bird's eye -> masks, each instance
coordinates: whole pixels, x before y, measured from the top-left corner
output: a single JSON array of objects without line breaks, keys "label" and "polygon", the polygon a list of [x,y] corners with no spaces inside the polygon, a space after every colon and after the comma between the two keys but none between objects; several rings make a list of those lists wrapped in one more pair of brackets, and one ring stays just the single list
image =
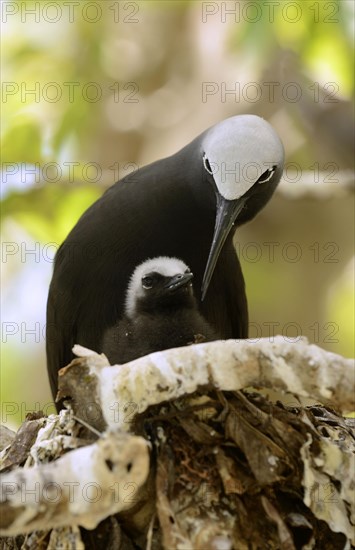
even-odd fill
[{"label": "bird's eye", "polygon": [[205,154],[204,153],[203,160],[204,166],[207,172],[212,175],[213,174],[213,170],[212,169],[209,161]]},{"label": "bird's eye", "polygon": [[265,183],[271,179],[276,169],[276,166],[273,166],[273,167],[267,170],[262,174],[258,180],[258,184]]},{"label": "bird's eye", "polygon": [[143,288],[147,289],[151,289],[153,286],[154,282],[153,277],[149,276],[144,276],[142,279],[142,284]]}]

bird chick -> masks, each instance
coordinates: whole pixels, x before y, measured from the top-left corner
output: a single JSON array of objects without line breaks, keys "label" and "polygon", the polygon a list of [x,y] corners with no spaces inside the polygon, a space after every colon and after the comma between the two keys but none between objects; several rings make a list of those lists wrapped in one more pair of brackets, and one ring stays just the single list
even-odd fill
[{"label": "bird chick", "polygon": [[106,330],[103,340],[103,352],[112,364],[122,364],[153,352],[200,342],[218,339],[218,335],[198,311],[192,284],[193,274],[185,263],[177,258],[163,257],[158,257],[148,260],[137,266],[131,277],[126,294],[125,309],[125,315],[117,324]]}]

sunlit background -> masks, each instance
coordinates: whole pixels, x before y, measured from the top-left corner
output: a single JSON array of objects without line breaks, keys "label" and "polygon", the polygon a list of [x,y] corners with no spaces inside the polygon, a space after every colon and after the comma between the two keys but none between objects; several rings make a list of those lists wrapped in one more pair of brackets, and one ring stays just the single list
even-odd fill
[{"label": "sunlit background", "polygon": [[2,382],[3,422],[18,425],[27,411],[41,408],[49,413],[51,400],[45,365],[45,307],[55,252],[82,212],[111,184],[139,166],[176,152],[209,126],[231,115],[250,112],[267,118],[279,132],[286,149],[286,175],[273,199],[254,221],[238,231],[235,238],[246,281],[250,312],[250,336],[254,339],[279,333],[291,340],[303,334],[322,348],[348,356],[354,355],[354,276],[353,125],[353,1],[327,2],[291,2],[109,1],[93,2],[2,2],[2,285]]}]

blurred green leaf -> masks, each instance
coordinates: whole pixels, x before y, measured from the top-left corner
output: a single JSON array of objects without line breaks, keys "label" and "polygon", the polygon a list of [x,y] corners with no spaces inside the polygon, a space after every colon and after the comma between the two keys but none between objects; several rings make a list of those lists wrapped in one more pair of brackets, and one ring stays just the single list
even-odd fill
[{"label": "blurred green leaf", "polygon": [[12,193],[3,201],[2,206],[3,219],[9,216],[22,225],[27,232],[34,238],[42,242],[52,242],[61,243],[75,224],[83,212],[96,200],[101,196],[103,190],[93,185],[79,185],[75,187],[64,183],[62,187],[59,183],[31,189],[28,193]]},{"label": "blurred green leaf", "polygon": [[21,163],[26,162],[34,164],[40,162],[42,157],[41,152],[42,133],[39,125],[34,121],[23,121],[23,123],[10,127],[3,138],[2,153],[2,162],[17,163]]}]

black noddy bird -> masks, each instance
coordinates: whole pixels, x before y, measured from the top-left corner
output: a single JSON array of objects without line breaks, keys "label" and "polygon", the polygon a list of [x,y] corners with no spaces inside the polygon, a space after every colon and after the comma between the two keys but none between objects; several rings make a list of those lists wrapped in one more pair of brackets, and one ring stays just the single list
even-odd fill
[{"label": "black noddy bird", "polygon": [[139,265],[134,271],[129,282],[126,294],[125,309],[125,314],[119,322],[104,332],[102,351],[112,364],[122,364],[153,352],[208,341],[216,340],[220,337],[198,311],[197,303],[194,296],[192,282],[193,274],[186,264],[177,258],[157,257],[146,261]]},{"label": "black noddy bird", "polygon": [[248,312],[243,275],[233,244],[233,237],[236,227],[252,219],[270,199],[281,177],[284,160],[284,150],[278,135],[268,122],[256,115],[241,115],[226,119],[207,130],[174,155],[152,163],[123,178],[107,190],[102,197],[87,209],[58,250],[48,296],[46,344],[48,370],[53,396],[57,395],[57,371],[72,360],[72,347],[76,342],[100,353],[104,331],[123,316],[125,294],[129,278],[135,267],[149,257],[166,256],[181,258],[194,272],[194,291],[201,313],[222,338],[246,338],[248,334]]}]

